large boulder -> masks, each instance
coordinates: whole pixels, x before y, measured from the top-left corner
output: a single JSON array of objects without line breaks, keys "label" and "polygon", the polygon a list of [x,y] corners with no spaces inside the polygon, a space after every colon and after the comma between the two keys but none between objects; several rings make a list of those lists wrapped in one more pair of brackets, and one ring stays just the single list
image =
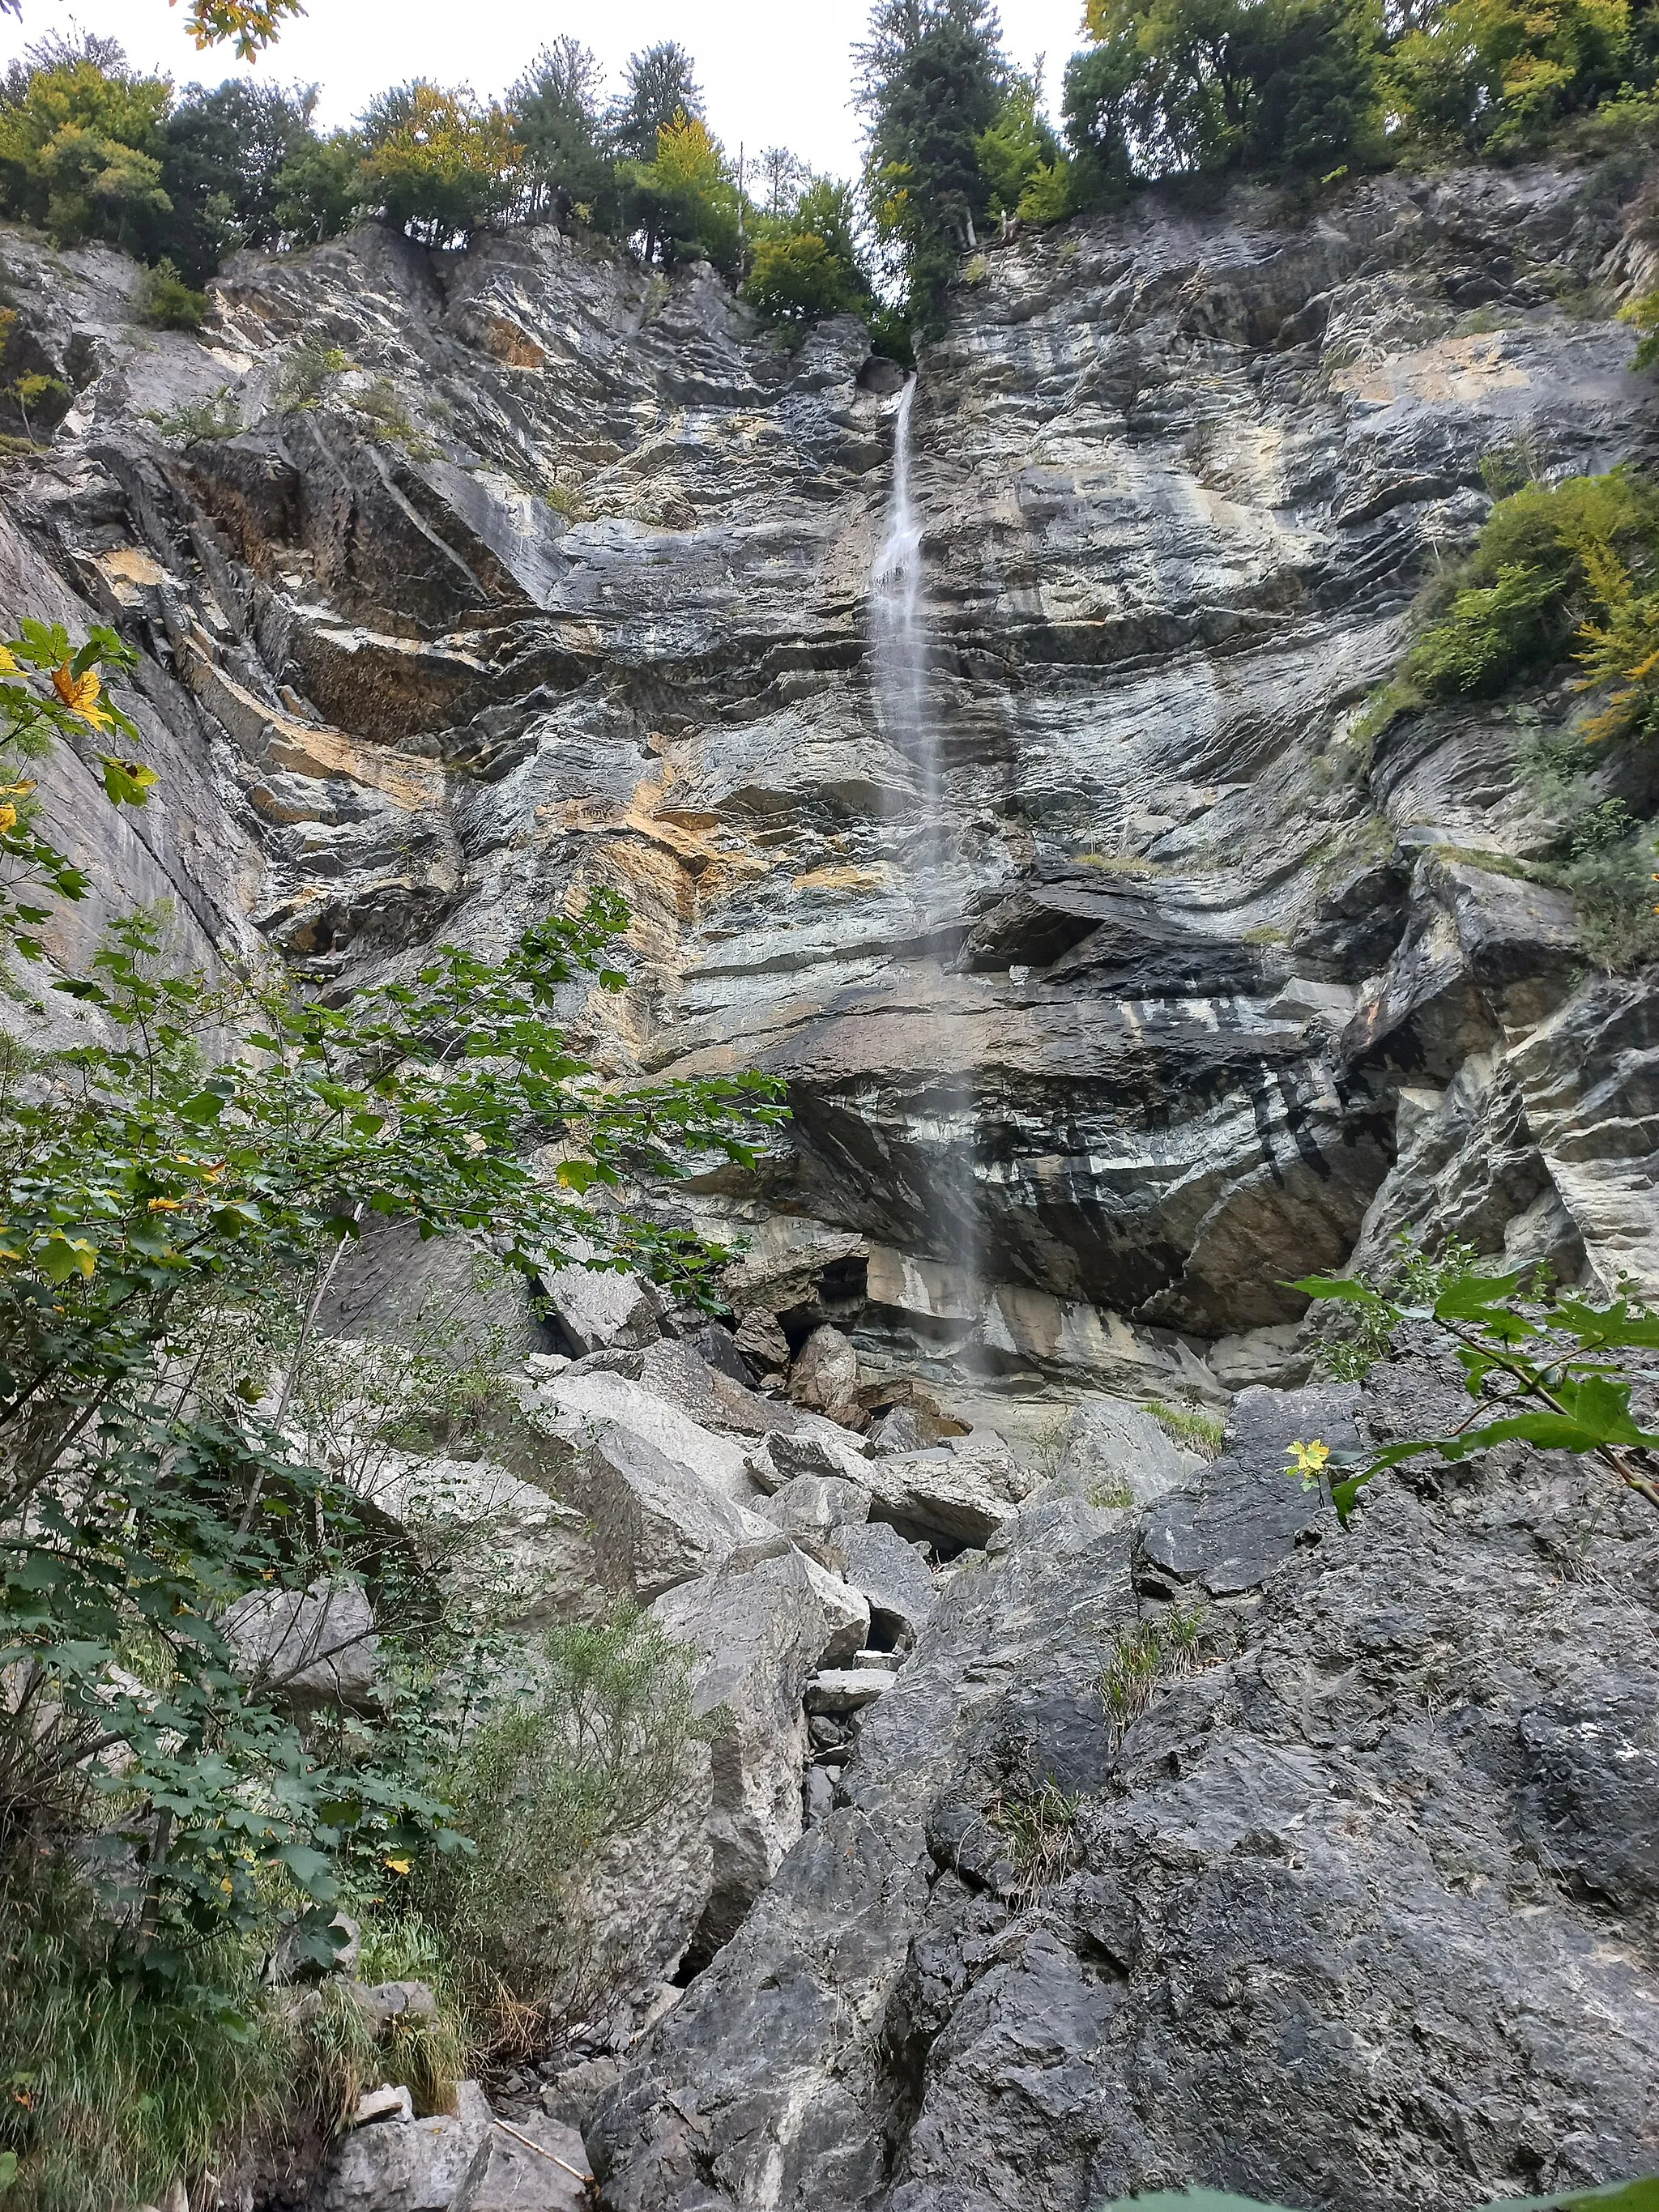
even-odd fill
[{"label": "large boulder", "polygon": [[1086,1400],[1077,1407],[1066,1436],[1054,1480],[1097,1504],[1111,1502],[1144,1506],[1188,1482],[1188,1471],[1178,1448],[1153,1417],[1139,1406],[1115,1398]]},{"label": "large boulder", "polygon": [[871,1502],[870,1492],[863,1485],[836,1476],[803,1474],[793,1477],[757,1508],[760,1515],[796,1540],[817,1546],[845,1523],[867,1521]]},{"label": "large boulder", "polygon": [[979,1548],[1014,1519],[1031,1480],[1000,1439],[959,1439],[956,1449],[938,1447],[914,1454],[878,1456],[866,1462],[862,1477],[871,1492],[871,1518],[891,1522],[905,1536]]},{"label": "large boulder", "polygon": [[477,2082],[465,2080],[458,2085],[453,2114],[420,2119],[395,2116],[374,2120],[348,2133],[333,2148],[311,2196],[307,2212],[449,2212],[490,2129],[494,2116]]},{"label": "large boulder", "polygon": [[379,1646],[368,1595],[359,1583],[319,1581],[305,1591],[252,1592],[233,1603],[222,1624],[240,1667],[255,1681],[294,1705],[367,1710],[375,1702]]},{"label": "large boulder", "polygon": [[666,1633],[693,1653],[692,1688],[696,1711],[709,1719],[713,1801],[708,1830],[714,1863],[710,1899],[693,1947],[694,1957],[708,1955],[728,1938],[802,1832],[801,1773],[805,1757],[805,1684],[831,1650],[845,1650],[848,1621],[831,1618],[812,1565],[769,1528],[779,1550],[776,1555],[738,1563],[668,1591],[651,1608]]},{"label": "large boulder", "polygon": [[777,1547],[781,1540],[774,1526],[721,1493],[678,1460],[669,1458],[635,1429],[606,1422],[562,1474],[566,1496],[586,1514],[598,1578],[604,1587],[647,1601],[714,1571],[732,1554],[746,1549]]},{"label": "large boulder", "polygon": [[623,1375],[603,1370],[568,1371],[526,1388],[538,1419],[568,1437],[575,1438],[594,1425],[605,1425],[624,1429],[729,1499],[745,1503],[757,1495],[741,1444],[708,1428],[653,1388]]},{"label": "large boulder", "polygon": [[856,1352],[850,1340],[840,1331],[826,1322],[812,1331],[793,1363],[788,1377],[788,1394],[793,1402],[858,1428],[865,1425],[866,1415],[858,1402],[859,1367]]},{"label": "large boulder", "polygon": [[871,1609],[871,1634],[884,1649],[915,1642],[932,1611],[935,1597],[934,1577],[915,1547],[888,1522],[871,1522],[861,1524],[842,1524],[835,1530],[834,1543],[848,1583],[863,1595]]},{"label": "large boulder", "polygon": [[555,1271],[545,1279],[545,1295],[579,1355],[614,1347],[639,1348],[659,1339],[666,1303],[655,1285],[628,1271],[574,1265]]},{"label": "large boulder", "polygon": [[583,2212],[591,2202],[592,2172],[580,2133],[550,2118],[535,2113],[507,2124],[498,2119],[481,2143],[453,2201],[452,2212]]}]

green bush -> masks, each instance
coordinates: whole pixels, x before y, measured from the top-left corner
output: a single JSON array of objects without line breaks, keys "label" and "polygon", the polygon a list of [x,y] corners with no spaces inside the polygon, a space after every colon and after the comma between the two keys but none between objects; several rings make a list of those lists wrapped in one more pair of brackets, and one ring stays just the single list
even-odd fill
[{"label": "green bush", "polygon": [[278,2123],[295,2060],[290,2036],[260,2000],[260,1948],[234,1938],[210,1946],[192,1961],[191,1986],[161,1984],[125,1972],[95,1894],[76,1885],[53,1860],[45,1878],[31,1880],[13,1856],[0,1898],[0,2047],[6,2068],[0,2100],[0,2151],[18,2160],[16,2179],[0,2196],[9,2212],[106,2212],[112,2204],[160,2203],[176,2172],[193,2178],[233,2157],[242,2141]]},{"label": "green bush", "polygon": [[186,284],[172,259],[165,258],[144,272],[134,294],[134,307],[139,320],[154,328],[196,331],[202,326],[207,310],[206,295]]},{"label": "green bush", "polygon": [[1429,697],[1494,692],[1526,669],[1552,666],[1577,643],[1586,687],[1608,690],[1608,705],[1586,724],[1586,735],[1644,734],[1659,722],[1659,492],[1626,466],[1601,476],[1573,477],[1553,487],[1530,483],[1495,505],[1468,559],[1447,579],[1438,596],[1450,604],[1423,627],[1402,662],[1404,684]]},{"label": "green bush", "polygon": [[353,370],[355,365],[341,348],[308,340],[288,356],[280,373],[276,392],[276,406],[283,411],[307,411],[319,404],[335,380]]},{"label": "green bush", "polygon": [[184,445],[225,439],[238,435],[244,428],[240,404],[228,385],[206,397],[151,416],[161,434],[170,442]]},{"label": "green bush", "polygon": [[534,2047],[565,2014],[603,1994],[617,1966],[592,1922],[589,1897],[602,1856],[611,1845],[647,1832],[688,1784],[694,1745],[700,1735],[688,1687],[688,1658],[647,1613],[620,1607],[603,1624],[559,1626],[543,1639],[540,1680],[476,1727],[458,1759],[435,1778],[475,1848],[470,1855],[427,1854],[409,1880],[410,1907],[439,1932],[471,2036],[499,2056]]}]

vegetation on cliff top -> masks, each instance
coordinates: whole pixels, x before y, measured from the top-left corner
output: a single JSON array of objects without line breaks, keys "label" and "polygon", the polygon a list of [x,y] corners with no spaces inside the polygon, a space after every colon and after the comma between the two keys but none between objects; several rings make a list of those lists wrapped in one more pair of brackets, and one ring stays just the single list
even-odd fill
[{"label": "vegetation on cliff top", "polygon": [[[1526,9],[1515,0],[1431,0],[1422,9],[1389,10],[1369,0],[1087,0],[1085,46],[1064,70],[1060,128],[1045,113],[1042,84],[1011,66],[990,0],[878,0],[854,58],[867,147],[860,192],[812,173],[781,147],[735,163],[712,130],[690,56],[671,40],[635,52],[613,93],[592,52],[568,34],[544,46],[499,100],[420,80],[389,88],[347,131],[318,131],[315,90],[239,82],[185,88],[135,70],[113,41],[47,36],[0,82],[0,211],[45,228],[58,243],[106,238],[198,288],[238,246],[303,246],[374,216],[435,247],[465,242],[486,225],[539,221],[620,243],[663,268],[705,258],[742,285],[762,313],[789,324],[850,308],[869,313],[880,331],[935,325],[945,289],[990,224],[1052,222],[1158,179],[1243,171],[1318,188],[1366,167],[1454,155],[1506,159],[1540,148],[1565,125],[1603,109],[1604,135],[1652,139],[1659,125],[1659,10],[1626,0],[1571,0]],[[228,34],[266,43],[283,8],[210,9],[202,21],[238,18]]]}]

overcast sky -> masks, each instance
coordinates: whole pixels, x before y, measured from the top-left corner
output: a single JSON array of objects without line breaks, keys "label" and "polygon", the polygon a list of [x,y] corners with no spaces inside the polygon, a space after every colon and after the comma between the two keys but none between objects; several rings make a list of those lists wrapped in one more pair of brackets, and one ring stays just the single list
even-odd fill
[{"label": "overcast sky", "polygon": [[[526,4],[526,0],[311,0],[309,15],[286,26],[277,47],[254,66],[257,76],[319,85],[324,124],[346,124],[375,92],[414,76],[470,84],[482,95],[501,92],[541,43],[569,31],[592,46],[614,76],[631,50],[675,37],[695,56],[712,126],[730,149],[784,143],[818,169],[848,177],[858,166],[858,127],[848,105],[851,48],[862,35],[869,0],[602,0],[599,5]],[[23,22],[0,16],[0,64],[45,30],[82,27],[120,39],[136,64],[170,74],[177,82],[216,82],[240,68],[222,48],[198,56],[167,0],[23,0]],[[1003,0],[1001,11],[1008,51],[1024,69],[1045,53],[1051,107],[1066,59],[1080,42],[1081,0]]]}]

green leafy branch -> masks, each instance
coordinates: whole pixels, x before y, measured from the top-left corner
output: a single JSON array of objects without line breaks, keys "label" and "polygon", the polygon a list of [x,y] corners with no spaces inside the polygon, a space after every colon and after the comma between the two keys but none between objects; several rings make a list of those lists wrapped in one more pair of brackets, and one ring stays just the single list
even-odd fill
[{"label": "green leafy branch", "polygon": [[1331,1451],[1320,1443],[1294,1447],[1290,1470],[1310,1486],[1325,1471],[1340,1516],[1346,1523],[1362,1488],[1384,1469],[1431,1450],[1452,1462],[1510,1440],[1592,1457],[1647,1503],[1659,1509],[1659,1434],[1644,1430],[1630,1409],[1631,1393],[1639,1376],[1618,1355],[1659,1349],[1659,1317],[1626,1290],[1610,1304],[1598,1306],[1574,1294],[1544,1296],[1536,1269],[1485,1276],[1462,1266],[1449,1279],[1420,1270],[1431,1291],[1426,1298],[1391,1298],[1364,1279],[1308,1277],[1292,1286],[1314,1299],[1343,1301],[1358,1310],[1365,1334],[1384,1343],[1404,1322],[1431,1324],[1441,1332],[1474,1403],[1468,1419],[1448,1434],[1401,1441],[1374,1455]]}]

